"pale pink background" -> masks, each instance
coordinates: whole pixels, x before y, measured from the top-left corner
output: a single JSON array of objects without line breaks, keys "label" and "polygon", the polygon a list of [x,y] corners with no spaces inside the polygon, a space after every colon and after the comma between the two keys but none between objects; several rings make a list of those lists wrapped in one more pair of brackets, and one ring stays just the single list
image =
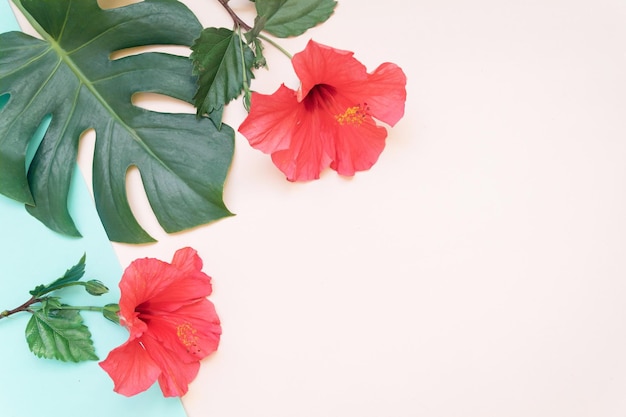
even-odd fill
[{"label": "pale pink background", "polygon": [[[214,300],[223,321],[224,333],[219,352],[204,362],[201,372],[183,401],[190,417],[413,417],[484,417],[625,416],[626,408],[626,4],[621,0],[462,1],[341,0],[331,20],[299,38],[280,43],[293,53],[302,49],[309,38],[352,52],[372,70],[384,60],[400,64],[408,75],[408,98],[405,117],[389,134],[387,147],[374,169],[347,180],[328,170],[318,182],[289,184],[266,156],[251,148],[240,134],[224,199],[237,216],[190,232],[166,237],[150,213],[136,172],[129,179],[134,207],[143,224],[161,242],[143,246],[113,245],[123,266],[141,256],[169,259],[177,248],[190,245],[199,251],[214,282]],[[283,82],[295,89],[298,84],[288,60],[268,46],[266,52],[271,71],[258,71],[252,89],[270,94]],[[232,26],[229,18],[214,0],[185,0],[206,26]],[[190,107],[147,96],[138,101],[149,108],[192,112]],[[239,101],[227,108],[226,121],[236,128],[246,115]],[[85,138],[80,162],[88,181],[93,137]],[[251,23],[252,2],[231,0],[232,7]]]}]

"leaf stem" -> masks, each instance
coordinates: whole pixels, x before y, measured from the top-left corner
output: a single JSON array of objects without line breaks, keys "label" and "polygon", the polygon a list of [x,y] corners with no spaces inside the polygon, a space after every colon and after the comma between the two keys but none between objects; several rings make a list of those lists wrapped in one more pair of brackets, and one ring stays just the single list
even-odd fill
[{"label": "leaf stem", "polygon": [[[229,0],[218,0],[219,3],[224,7],[231,17],[236,25],[241,28],[247,31],[254,29],[242,20],[233,10],[228,4]],[[274,41],[271,39],[259,33],[257,37],[267,42],[273,46],[286,56],[291,60],[293,55],[286,50]]]},{"label": "leaf stem", "polygon": [[224,7],[231,17],[235,23],[237,25],[247,31],[251,30],[253,28],[250,26],[241,19],[232,9],[228,4],[229,0],[218,0],[219,3]]},{"label": "leaf stem", "polygon": [[50,310],[75,310],[88,311],[92,311],[103,312],[104,308],[105,307],[93,306],[77,306],[64,305],[60,306],[56,306]]},{"label": "leaf stem", "polygon": [[274,41],[271,39],[267,37],[262,34],[258,34],[258,38],[259,38],[267,42],[273,46],[286,56],[291,60],[294,57],[290,53]]},{"label": "leaf stem", "polygon": [[244,96],[243,101],[244,107],[249,113],[250,109],[250,99],[251,95],[250,86],[247,76],[245,65],[245,61],[243,44],[243,40],[241,34],[241,30],[239,27],[238,34],[239,42],[240,46],[239,51],[240,51],[241,67],[241,73],[243,77],[243,86]]},{"label": "leaf stem", "polygon": [[25,311],[29,311],[29,307],[32,305],[41,301],[41,299],[33,296],[27,301],[21,305],[13,309],[0,312],[0,319],[2,319],[9,316],[19,312]]},{"label": "leaf stem", "polygon": [[36,294],[37,297],[40,297],[51,292],[64,288],[74,286],[81,286],[85,287],[87,285],[86,282],[78,281],[72,281],[74,282],[70,282],[58,285],[53,286],[46,288],[46,290],[40,293]]}]

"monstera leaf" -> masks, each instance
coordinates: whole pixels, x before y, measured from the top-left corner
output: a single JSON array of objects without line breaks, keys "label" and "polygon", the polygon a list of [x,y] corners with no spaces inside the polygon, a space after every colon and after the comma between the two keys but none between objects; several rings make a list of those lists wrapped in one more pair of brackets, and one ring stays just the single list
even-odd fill
[{"label": "monstera leaf", "polygon": [[[134,218],[126,194],[126,175],[131,166],[138,168],[149,201],[157,219],[166,232],[177,232],[230,215],[222,200],[223,185],[233,156],[234,131],[224,124],[219,130],[208,118],[198,118],[192,114],[167,114],[145,110],[132,104],[133,93],[152,92],[191,102],[196,88],[191,61],[186,57],[153,52],[145,52],[114,60],[110,58],[113,52],[127,48],[149,45],[191,45],[202,29],[195,16],[182,4],[173,0],[148,0],[120,8],[101,10],[95,0],[13,0],[43,39],[38,39],[19,32],[0,34],[0,189],[0,193],[26,204],[28,211],[52,229],[73,236],[80,236],[67,207],[67,200],[80,137],[87,129],[94,129],[96,134],[93,168],[93,187],[96,207],[109,237],[113,241],[139,243],[153,240]],[[35,131],[49,116],[51,121],[27,171],[26,155]]]}]

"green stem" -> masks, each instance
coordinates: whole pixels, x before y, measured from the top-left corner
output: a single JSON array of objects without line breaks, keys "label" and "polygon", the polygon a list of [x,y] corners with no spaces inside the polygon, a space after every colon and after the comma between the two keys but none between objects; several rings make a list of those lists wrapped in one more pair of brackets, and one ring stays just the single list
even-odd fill
[{"label": "green stem", "polygon": [[62,284],[47,288],[46,289],[45,291],[36,295],[38,297],[40,297],[44,295],[63,288],[74,286],[81,286],[85,287],[86,286],[86,282],[78,281],[72,281],[74,282],[70,282]]},{"label": "green stem", "polygon": [[259,38],[267,42],[273,46],[286,56],[291,60],[293,57],[288,51],[283,48],[278,44],[271,39],[259,33],[258,38]]},{"label": "green stem", "polygon": [[[19,312],[27,311],[31,311],[30,308],[32,305],[42,301],[42,299],[33,297],[31,299],[19,306],[13,309],[0,312],[0,319],[10,316]],[[53,310],[71,310],[90,311],[103,312],[105,307],[91,306],[71,306],[62,306],[54,307]]]},{"label": "green stem", "polygon": [[[253,28],[242,20],[232,9],[228,4],[229,0],[218,0],[219,3],[224,7],[231,17],[236,25],[244,30],[249,31],[253,29]],[[273,46],[290,59],[292,59],[292,55],[273,40],[259,33],[257,37],[267,42]]]},{"label": "green stem", "polygon": [[71,306],[67,305],[69,306],[61,306],[55,307],[51,310],[71,310],[90,311],[103,312],[104,308],[105,307],[91,306]]},{"label": "green stem", "polygon": [[246,68],[245,65],[245,61],[243,44],[243,40],[241,34],[241,28],[238,28],[238,35],[240,47],[241,72],[243,79],[243,83],[244,97],[243,101],[244,107],[249,113],[250,109],[250,98],[251,96],[250,85],[248,81]]}]

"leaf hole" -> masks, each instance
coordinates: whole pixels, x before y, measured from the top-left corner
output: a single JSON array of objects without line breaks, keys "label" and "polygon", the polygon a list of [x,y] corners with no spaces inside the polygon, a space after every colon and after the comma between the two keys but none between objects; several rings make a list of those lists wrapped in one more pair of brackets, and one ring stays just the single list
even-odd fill
[{"label": "leaf hole", "polygon": [[143,0],[97,0],[98,6],[102,9],[104,10],[117,8],[125,6],[132,4],[141,2]]},{"label": "leaf hole", "polygon": [[160,224],[150,204],[143,182],[139,168],[132,164],[127,170],[126,175],[126,195],[132,214],[140,225],[149,235],[158,240],[167,235]]},{"label": "leaf hole", "polygon": [[45,135],[52,120],[52,116],[48,113],[41,121],[31,139],[28,143],[25,160],[26,162],[26,170],[30,166],[31,162]]},{"label": "leaf hole", "polygon": [[78,153],[77,162],[81,170],[82,175],[93,199],[93,173],[92,169],[95,150],[96,133],[93,128],[90,128],[81,133],[78,144]]},{"label": "leaf hole", "polygon": [[162,94],[142,92],[140,93],[135,93],[131,99],[132,104],[138,107],[148,110],[157,112],[178,113],[184,113],[195,114],[196,110],[193,105],[182,100],[178,99]]},{"label": "leaf hole", "polygon": [[0,95],[0,111],[3,109],[10,99],[11,95],[9,93],[5,93],[5,94]]},{"label": "leaf hole", "polygon": [[192,51],[188,46],[172,45],[147,45],[145,46],[140,46],[122,49],[113,52],[109,55],[109,59],[114,61],[125,57],[137,55],[148,52],[159,52],[168,54],[188,57]]}]

